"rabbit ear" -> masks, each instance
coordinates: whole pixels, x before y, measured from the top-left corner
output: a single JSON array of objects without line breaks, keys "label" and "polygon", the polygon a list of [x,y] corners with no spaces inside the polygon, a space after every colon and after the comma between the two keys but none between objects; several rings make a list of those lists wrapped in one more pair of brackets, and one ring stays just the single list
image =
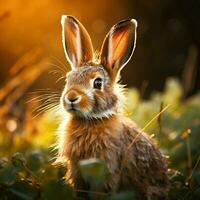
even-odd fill
[{"label": "rabbit ear", "polygon": [[129,20],[124,20],[113,26],[105,38],[105,39],[103,43],[100,55],[101,62],[102,64],[107,70],[112,77],[112,78],[116,78],[117,75],[120,70],[127,64],[131,57],[135,48],[136,42],[136,37],[137,21],[133,19]]},{"label": "rabbit ear", "polygon": [[71,65],[72,68],[80,67],[83,64],[93,60],[93,48],[90,36],[82,24],[76,19],[71,16],[69,16],[63,15],[61,20],[62,30],[62,40],[65,53],[68,60]]}]

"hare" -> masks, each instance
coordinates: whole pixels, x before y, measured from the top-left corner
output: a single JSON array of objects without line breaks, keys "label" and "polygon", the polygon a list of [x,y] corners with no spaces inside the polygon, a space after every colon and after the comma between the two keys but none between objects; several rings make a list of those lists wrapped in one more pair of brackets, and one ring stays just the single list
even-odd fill
[{"label": "hare", "polygon": [[81,23],[73,17],[64,15],[61,20],[62,28],[62,38],[64,50],[67,59],[71,66],[71,71],[66,74],[66,84],[62,93],[60,101],[65,114],[69,113],[68,117],[64,118],[62,122],[58,140],[58,157],[62,162],[66,161],[67,169],[66,180],[76,189],[86,189],[87,185],[81,175],[78,165],[82,159],[97,158],[102,160],[106,163],[108,171],[108,177],[104,185],[104,191],[109,192],[114,192],[124,190],[135,189],[138,193],[140,199],[166,199],[168,188],[167,163],[164,157],[148,135],[140,130],[134,122],[122,115],[123,87],[118,83],[120,76],[120,72],[130,59],[134,51],[136,44],[136,36],[137,22],[133,19],[121,21],[113,26],[105,38],[99,56],[95,58],[92,43],[89,34]]}]

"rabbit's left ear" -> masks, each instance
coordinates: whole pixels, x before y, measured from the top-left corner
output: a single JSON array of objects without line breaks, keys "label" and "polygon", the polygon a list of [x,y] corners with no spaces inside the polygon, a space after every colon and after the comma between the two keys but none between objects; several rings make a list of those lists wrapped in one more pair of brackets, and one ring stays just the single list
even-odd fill
[{"label": "rabbit's left ear", "polygon": [[127,64],[131,57],[134,51],[136,44],[136,37],[137,21],[133,19],[129,20],[124,20],[113,26],[105,38],[104,42],[103,43],[100,55],[101,63],[107,70],[111,77],[111,78],[115,79],[119,71]]},{"label": "rabbit's left ear", "polygon": [[65,53],[68,60],[70,64],[73,69],[81,66],[82,64],[90,62],[93,60],[93,48],[90,36],[84,27],[78,20],[71,16],[63,15],[61,20],[62,30],[62,40]]}]

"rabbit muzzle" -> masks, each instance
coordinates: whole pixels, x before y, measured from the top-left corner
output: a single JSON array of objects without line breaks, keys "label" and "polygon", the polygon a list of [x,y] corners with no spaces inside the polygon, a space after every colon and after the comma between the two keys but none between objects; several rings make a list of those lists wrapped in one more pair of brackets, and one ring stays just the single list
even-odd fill
[{"label": "rabbit muzzle", "polygon": [[64,104],[68,111],[76,111],[77,109],[78,104],[80,103],[82,98],[78,91],[74,90],[69,90],[64,96]]}]

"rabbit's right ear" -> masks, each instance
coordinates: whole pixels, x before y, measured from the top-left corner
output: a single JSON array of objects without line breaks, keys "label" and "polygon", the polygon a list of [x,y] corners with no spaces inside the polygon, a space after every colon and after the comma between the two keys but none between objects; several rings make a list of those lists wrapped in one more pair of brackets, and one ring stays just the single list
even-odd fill
[{"label": "rabbit's right ear", "polygon": [[100,60],[102,65],[105,67],[109,74],[112,79],[113,80],[117,80],[117,76],[121,69],[127,64],[131,57],[134,51],[136,44],[136,37],[137,21],[133,19],[129,19],[131,20],[125,20],[121,21],[113,26],[105,38],[104,42],[103,43],[100,55]]},{"label": "rabbit's right ear", "polygon": [[76,19],[71,16],[63,15],[61,20],[62,30],[62,40],[64,49],[67,59],[69,62],[72,68],[80,67],[83,64],[89,62],[93,60],[93,48],[90,36],[82,24]]}]

